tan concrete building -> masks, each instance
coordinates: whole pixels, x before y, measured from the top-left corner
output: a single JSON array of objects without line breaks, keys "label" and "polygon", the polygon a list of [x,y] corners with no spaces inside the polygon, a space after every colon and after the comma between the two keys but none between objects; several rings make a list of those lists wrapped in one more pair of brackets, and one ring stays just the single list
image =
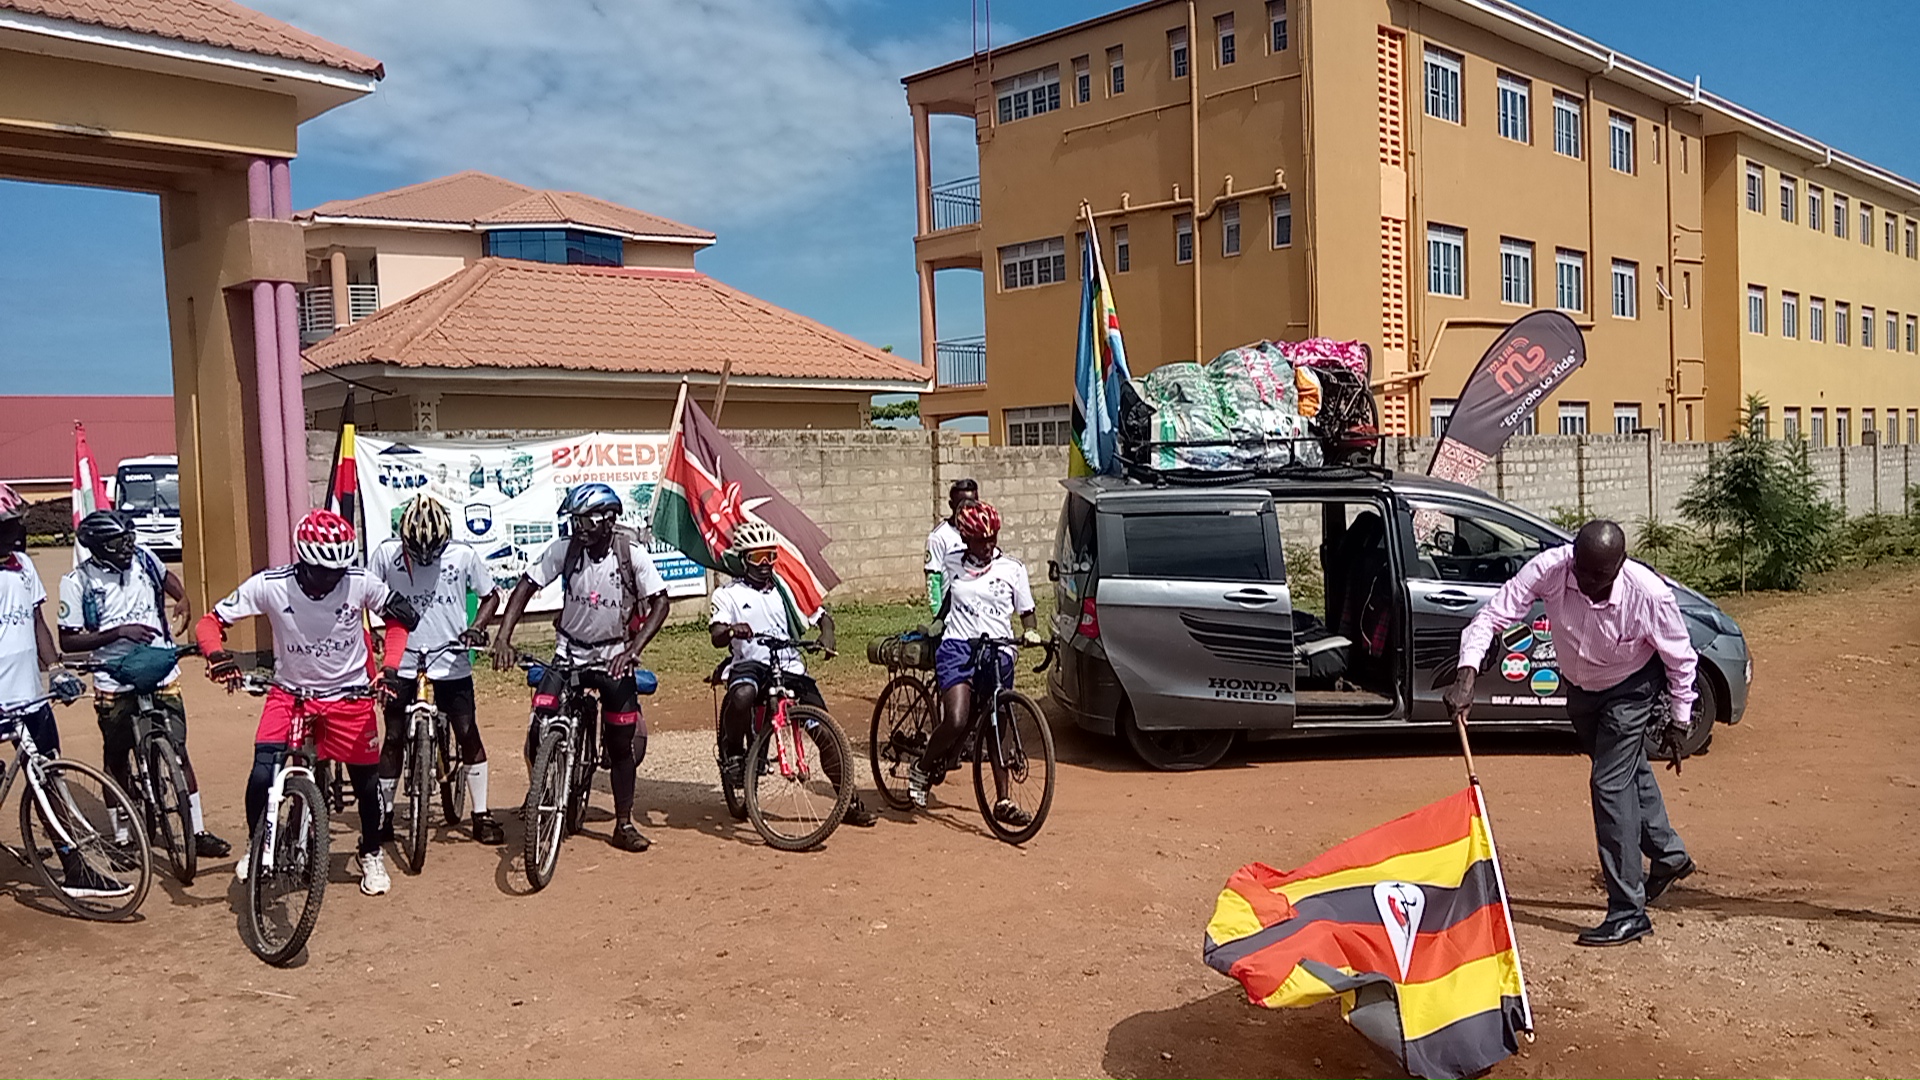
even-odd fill
[{"label": "tan concrete building", "polygon": [[[291,521],[307,507],[295,285],[306,278],[298,229],[291,220],[290,167],[301,122],[372,92],[384,72],[378,61],[226,0],[0,0],[0,178],[147,192],[158,196],[171,348],[185,546],[183,573],[194,609],[201,611],[256,569],[291,557]],[[237,648],[252,648],[257,630],[249,625],[236,633]]]},{"label": "tan concrete building", "polygon": [[[1828,296],[1899,311],[1902,336],[1920,265],[1883,251],[1878,217],[1873,251],[1824,238],[1821,276],[1790,267],[1822,238],[1802,224],[1792,237],[1754,215],[1733,213],[1745,190],[1731,159],[1763,159],[1769,200],[1779,168],[1886,210],[1920,204],[1919,187],[1500,0],[1151,0],[1096,19],[906,78],[917,161],[923,360],[937,371],[938,388],[921,406],[929,418],[985,415],[996,438],[1017,443],[1063,439],[1077,325],[1082,202],[1100,234],[1134,371],[1209,356],[1250,340],[1321,335],[1370,343],[1386,430],[1425,435],[1442,423],[1465,376],[1502,327],[1532,307],[1566,309],[1586,331],[1590,361],[1535,417],[1538,431],[1576,433],[1656,427],[1674,439],[1720,438],[1732,423],[1743,392],[1812,403],[1840,368],[1786,359],[1809,345],[1744,334],[1746,285]],[[942,341],[933,276],[957,268],[984,272],[985,343]],[[973,117],[979,156],[978,181],[933,185],[930,115]],[[1845,377],[1872,379],[1877,409],[1920,407],[1920,388],[1901,381],[1884,349]]]},{"label": "tan concrete building", "polygon": [[539,190],[470,170],[388,192],[324,204],[296,215],[306,236],[310,284],[301,294],[303,337],[308,343],[307,401],[315,428],[334,427],[351,384],[376,391],[359,395],[358,421],[377,430],[666,429],[682,378],[699,388],[710,409],[726,379],[725,422],[732,427],[800,428],[865,427],[875,393],[915,393],[929,385],[917,366],[727,286],[697,271],[694,256],[717,239],[709,232],[580,193]]}]

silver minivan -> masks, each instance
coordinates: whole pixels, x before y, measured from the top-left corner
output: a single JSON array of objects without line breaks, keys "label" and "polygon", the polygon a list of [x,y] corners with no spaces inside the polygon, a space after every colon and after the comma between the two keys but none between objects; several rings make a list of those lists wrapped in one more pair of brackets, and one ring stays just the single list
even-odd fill
[{"label": "silver minivan", "polygon": [[[1371,468],[1328,468],[1216,487],[1145,483],[1105,477],[1069,479],[1050,571],[1058,601],[1052,633],[1061,648],[1048,680],[1051,700],[1085,730],[1123,737],[1145,764],[1165,770],[1204,769],[1222,759],[1238,736],[1255,739],[1382,730],[1443,729],[1450,722],[1440,695],[1453,680],[1461,632],[1480,607],[1536,553],[1572,539],[1563,530],[1519,508],[1465,485]],[[1529,617],[1498,635],[1493,665],[1484,664],[1471,721],[1476,730],[1571,729],[1549,623],[1537,605]],[[1740,722],[1752,669],[1739,626],[1707,598],[1675,584],[1701,662],[1698,716],[1686,753],[1704,751],[1716,726]]]}]

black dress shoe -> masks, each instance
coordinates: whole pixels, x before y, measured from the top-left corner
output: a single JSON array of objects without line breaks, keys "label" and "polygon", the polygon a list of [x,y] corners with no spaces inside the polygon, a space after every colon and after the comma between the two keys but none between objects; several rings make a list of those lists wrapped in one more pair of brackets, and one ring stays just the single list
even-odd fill
[{"label": "black dress shoe", "polygon": [[1645,914],[1611,917],[1598,926],[1580,933],[1576,938],[1576,945],[1592,947],[1601,947],[1622,945],[1649,935],[1653,932],[1651,921]]},{"label": "black dress shoe", "polygon": [[1674,883],[1691,875],[1696,869],[1696,863],[1689,857],[1680,867],[1670,871],[1664,871],[1657,868],[1650,873],[1645,884],[1645,900],[1650,904],[1659,898]]}]

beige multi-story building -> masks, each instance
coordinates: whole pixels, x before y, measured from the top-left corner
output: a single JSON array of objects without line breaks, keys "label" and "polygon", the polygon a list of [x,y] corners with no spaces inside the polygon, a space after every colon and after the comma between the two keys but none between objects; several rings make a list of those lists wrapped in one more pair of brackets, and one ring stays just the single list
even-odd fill
[{"label": "beige multi-story building", "polygon": [[[1920,267],[1909,244],[1920,187],[1501,0],[1154,0],[905,78],[917,160],[923,360],[938,376],[921,409],[931,419],[984,415],[997,439],[1018,443],[1064,440],[1080,300],[1079,235],[1097,228],[1135,374],[1167,362],[1206,358],[1246,341],[1324,336],[1368,342],[1386,430],[1423,435],[1442,426],[1462,382],[1500,330],[1530,308],[1565,309],[1586,332],[1589,362],[1535,414],[1537,430],[1583,433],[1658,427],[1671,439],[1719,438],[1732,426],[1745,393],[1767,396],[1777,433],[1796,410],[1850,408],[1857,419],[1920,407],[1920,378],[1899,354],[1920,301]],[[942,338],[934,275],[955,269],[983,272],[985,342]],[[980,177],[953,184],[932,184],[932,115],[973,117]],[[1846,304],[1857,344],[1866,307],[1874,308],[1876,351],[1824,356],[1807,336],[1816,295],[1829,322]],[[1808,198],[1871,210],[1872,246],[1807,227]],[[1765,215],[1747,211],[1749,165],[1760,170]],[[1778,221],[1775,193],[1783,175],[1794,187],[1792,220]],[[1749,288],[1766,318],[1749,331]],[[1900,350],[1885,347],[1890,310]],[[1781,326],[1783,299],[1802,307]]]}]

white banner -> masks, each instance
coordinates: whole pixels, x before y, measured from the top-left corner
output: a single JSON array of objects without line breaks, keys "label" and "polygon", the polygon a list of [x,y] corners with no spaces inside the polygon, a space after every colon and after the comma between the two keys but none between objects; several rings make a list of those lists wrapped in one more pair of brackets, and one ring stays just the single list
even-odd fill
[{"label": "white banner", "polygon": [[[470,543],[483,557],[501,588],[512,589],[527,566],[564,532],[557,508],[571,485],[595,481],[607,483],[619,493],[624,507],[622,522],[644,538],[673,598],[704,596],[707,592],[706,571],[676,550],[652,539],[647,524],[668,443],[667,433],[596,433],[568,438],[512,442],[435,440],[412,445],[367,434],[357,435],[358,485],[364,505],[368,549],[393,535],[402,506],[416,494],[428,493],[449,507],[456,541]],[[527,610],[557,611],[561,600],[557,581],[536,595]]]}]

